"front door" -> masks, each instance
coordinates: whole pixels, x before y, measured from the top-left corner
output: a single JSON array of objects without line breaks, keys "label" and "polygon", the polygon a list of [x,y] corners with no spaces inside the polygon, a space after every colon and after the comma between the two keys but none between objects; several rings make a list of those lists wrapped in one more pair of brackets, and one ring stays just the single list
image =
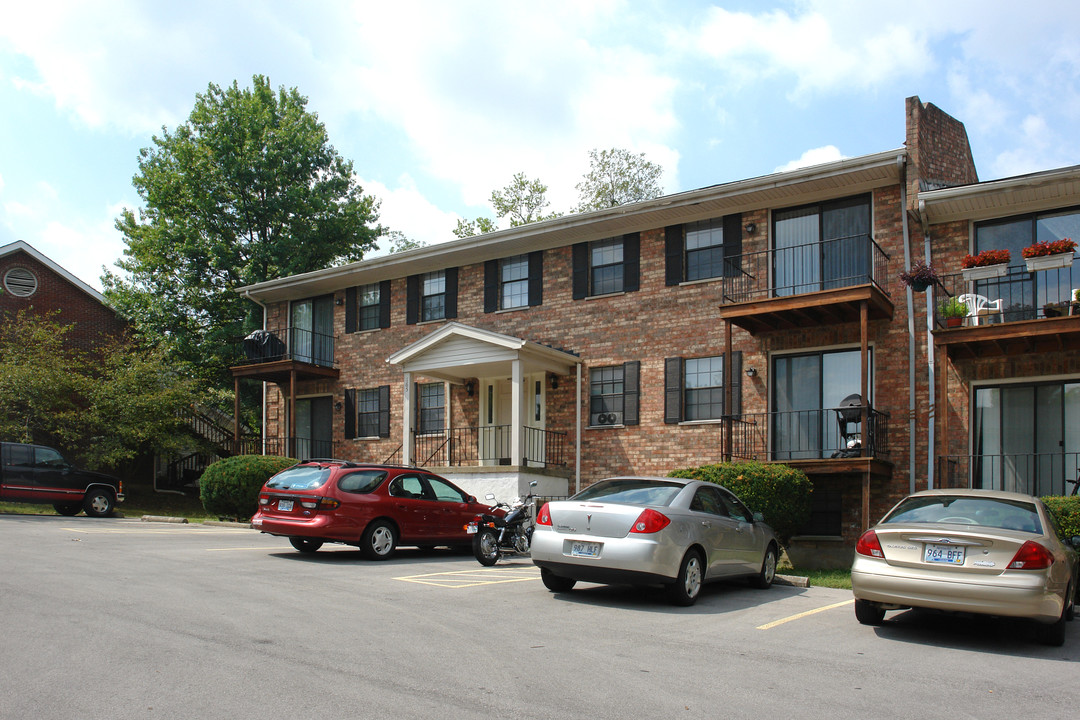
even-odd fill
[{"label": "front door", "polygon": [[293,446],[294,457],[301,460],[315,458],[333,458],[332,432],[333,420],[332,396],[319,396],[321,397],[304,398],[296,400],[296,437]]},{"label": "front door", "polygon": [[[481,419],[479,431],[480,458],[483,465],[508,465],[511,461],[511,443],[513,419],[513,382],[506,379],[488,379],[481,382],[482,392],[480,407]],[[546,398],[543,374],[527,375],[523,381],[522,421],[523,433],[522,453],[524,465],[541,466],[546,462],[546,446],[544,429],[546,425]]]}]

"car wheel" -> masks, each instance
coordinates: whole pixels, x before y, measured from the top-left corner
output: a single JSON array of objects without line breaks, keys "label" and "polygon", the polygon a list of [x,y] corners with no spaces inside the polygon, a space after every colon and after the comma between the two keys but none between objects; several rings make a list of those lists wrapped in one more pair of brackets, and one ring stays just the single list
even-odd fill
[{"label": "car wheel", "polygon": [[303,553],[313,553],[319,550],[323,546],[323,541],[313,539],[298,537],[290,537],[289,540],[292,546],[297,550]]},{"label": "car wheel", "polygon": [[494,566],[500,557],[500,551],[495,533],[490,530],[481,530],[474,536],[473,543],[473,551],[476,558],[483,566]]},{"label": "car wheel", "polygon": [[576,585],[576,580],[556,575],[551,571],[545,568],[541,568],[541,579],[546,588],[555,593],[568,592]]},{"label": "car wheel", "polygon": [[370,560],[385,560],[392,556],[395,550],[397,540],[395,530],[391,524],[383,520],[379,520],[370,524],[365,531],[361,540],[361,549],[364,556]]},{"label": "car wheel", "polygon": [[777,557],[778,554],[776,546],[770,543],[766,551],[759,574],[755,576],[751,579],[751,584],[755,587],[761,589],[768,589],[772,585],[776,575]]},{"label": "car wheel", "polygon": [[698,599],[703,583],[703,567],[700,554],[695,550],[690,550],[684,557],[677,577],[674,583],[668,586],[668,594],[670,601],[674,604],[682,606],[690,606]]},{"label": "car wheel", "polygon": [[88,491],[84,498],[83,504],[83,508],[87,516],[102,518],[111,515],[114,507],[114,495],[108,490],[95,488]]},{"label": "car wheel", "polygon": [[1056,621],[1049,625],[1042,625],[1039,629],[1039,639],[1041,643],[1048,646],[1059,647],[1064,644],[1066,633],[1066,618],[1067,610],[1063,608],[1061,617]]},{"label": "car wheel", "polygon": [[860,624],[876,626],[882,624],[885,616],[885,610],[876,604],[865,600],[855,599],[855,615]]},{"label": "car wheel", "polygon": [[59,514],[65,516],[74,516],[83,508],[78,503],[72,504],[62,504],[58,503],[53,505],[55,511]]}]

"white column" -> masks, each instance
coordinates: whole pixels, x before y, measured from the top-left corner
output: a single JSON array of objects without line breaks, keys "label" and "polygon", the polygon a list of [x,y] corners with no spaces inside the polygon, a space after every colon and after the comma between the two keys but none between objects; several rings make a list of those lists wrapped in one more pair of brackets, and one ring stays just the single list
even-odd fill
[{"label": "white column", "polygon": [[522,450],[523,430],[522,415],[524,404],[524,386],[522,365],[520,359],[513,359],[512,364],[512,405],[511,410],[512,418],[511,441],[511,466],[521,467],[523,456]]},{"label": "white column", "polygon": [[403,398],[402,405],[403,418],[402,421],[402,465],[412,465],[412,448],[411,443],[413,410],[412,403],[412,380],[411,373],[405,371],[404,376]]},{"label": "white column", "polygon": [[582,433],[582,366],[580,362],[576,364],[576,431],[575,454],[575,494],[581,490],[581,455]]}]

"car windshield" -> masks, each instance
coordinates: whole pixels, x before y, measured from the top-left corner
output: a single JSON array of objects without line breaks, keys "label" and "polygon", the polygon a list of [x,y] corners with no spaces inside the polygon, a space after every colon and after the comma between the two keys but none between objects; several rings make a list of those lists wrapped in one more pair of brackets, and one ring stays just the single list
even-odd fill
[{"label": "car windshield", "polygon": [[655,480],[637,479],[620,479],[599,482],[574,495],[570,500],[600,500],[637,505],[667,506],[683,488],[683,484]]},{"label": "car windshield", "polygon": [[912,523],[954,523],[1023,531],[1042,535],[1042,528],[1038,513],[1033,503],[999,498],[941,495],[935,496],[909,497],[903,501],[883,520],[881,524]]},{"label": "car windshield", "polygon": [[305,465],[307,466],[296,466],[285,470],[272,477],[265,486],[270,489],[300,490],[315,489],[324,485],[330,476],[332,468],[326,467]]}]

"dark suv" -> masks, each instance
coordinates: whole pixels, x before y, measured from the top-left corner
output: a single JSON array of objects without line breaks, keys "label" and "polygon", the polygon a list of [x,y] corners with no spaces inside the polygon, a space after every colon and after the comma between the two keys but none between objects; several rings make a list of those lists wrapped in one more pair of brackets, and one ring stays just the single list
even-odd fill
[{"label": "dark suv", "polygon": [[83,509],[89,517],[103,517],[111,515],[116,503],[124,500],[122,481],[112,476],[78,469],[67,462],[59,451],[47,446],[4,442],[0,446],[0,501],[51,504],[60,515],[73,516]]},{"label": "dark suv", "polygon": [[300,463],[278,473],[265,484],[259,495],[259,509],[251,521],[252,527],[266,533],[289,538],[292,545],[301,552],[315,552],[327,541],[358,546],[367,558],[377,560],[389,558],[399,544],[429,547],[440,545],[471,546],[471,536],[466,533],[465,525],[481,513],[491,513],[492,509],[441,477],[414,467],[362,464],[339,460],[313,460]]}]

